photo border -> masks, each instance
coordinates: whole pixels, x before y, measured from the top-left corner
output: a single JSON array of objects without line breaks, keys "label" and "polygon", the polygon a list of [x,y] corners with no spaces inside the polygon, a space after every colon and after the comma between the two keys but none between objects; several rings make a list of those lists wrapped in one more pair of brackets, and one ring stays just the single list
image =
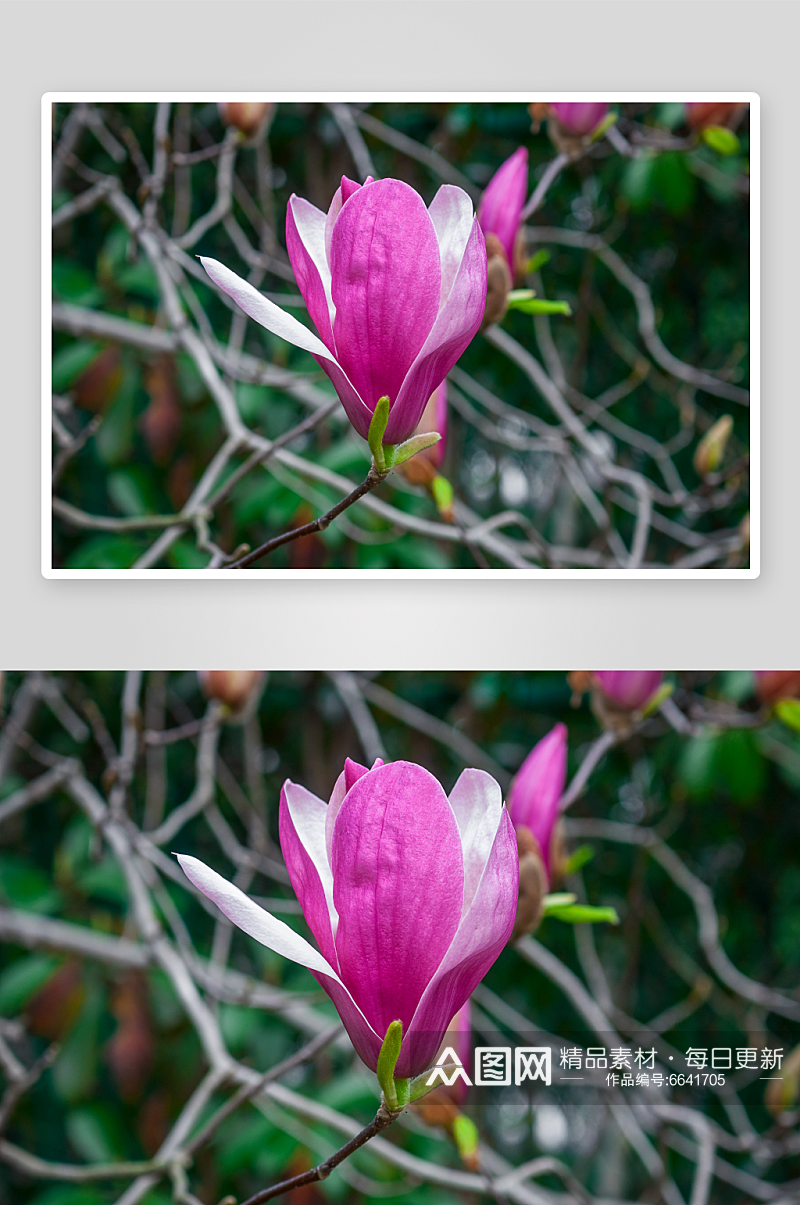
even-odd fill
[{"label": "photo border", "polygon": [[[170,92],[55,91],[42,95],[41,264],[41,378],[42,382],[41,477],[41,574],[46,580],[109,579],[229,580],[233,578],[258,579],[433,579],[520,580],[585,579],[754,580],[761,571],[760,438],[760,96],[755,92],[642,91],[541,92],[321,91],[285,92],[280,91],[236,92],[215,90]],[[683,102],[705,101],[745,102],[750,105],[750,366],[750,564],[749,568],[691,569],[560,568],[490,569],[269,569],[61,569],[52,567],[52,195],[52,106],[56,103],[206,102],[235,101],[382,103],[530,103],[538,101]]]}]

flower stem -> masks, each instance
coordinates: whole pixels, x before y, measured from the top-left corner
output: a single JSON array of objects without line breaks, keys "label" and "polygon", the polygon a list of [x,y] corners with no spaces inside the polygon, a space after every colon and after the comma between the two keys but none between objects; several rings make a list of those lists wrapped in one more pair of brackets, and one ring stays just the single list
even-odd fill
[{"label": "flower stem", "polygon": [[332,520],[383,481],[388,474],[388,470],[382,472],[372,465],[364,481],[325,514],[307,524],[287,532],[268,541],[238,560],[226,567],[232,569],[241,569],[249,566],[278,547],[306,535],[325,530]]},{"label": "flower stem", "polygon": [[242,1205],[260,1205],[295,1188],[327,1179],[331,1172],[355,1151],[394,1122],[402,1110],[391,1111],[382,1103],[373,1121],[342,1147],[323,1162],[310,1170],[257,1193],[246,1201]]}]

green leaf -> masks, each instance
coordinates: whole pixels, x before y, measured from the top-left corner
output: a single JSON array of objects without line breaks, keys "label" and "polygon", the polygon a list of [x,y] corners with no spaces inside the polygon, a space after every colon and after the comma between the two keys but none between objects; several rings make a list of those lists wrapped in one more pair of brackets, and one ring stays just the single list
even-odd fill
[{"label": "green leaf", "polygon": [[62,393],[71,387],[84,370],[96,359],[103,349],[101,344],[77,339],[53,355],[52,366],[52,387],[55,393]]},{"label": "green leaf", "polygon": [[512,307],[516,303],[532,299],[536,296],[535,290],[529,288],[511,289],[507,295],[507,304]]},{"label": "green leaf", "polygon": [[613,907],[599,907],[577,904],[570,904],[565,906],[555,907],[548,910],[545,914],[566,923],[577,924],[606,922],[615,925],[619,923],[618,915]]},{"label": "green leaf", "polygon": [[574,903],[578,897],[573,893],[551,893],[543,897],[543,905],[546,915],[548,910],[562,907]]},{"label": "green leaf", "polygon": [[576,872],[589,862],[594,858],[595,849],[586,843],[577,848],[567,859],[563,871],[564,875],[568,875]]},{"label": "green leaf", "polygon": [[550,260],[551,256],[551,252],[544,248],[541,248],[532,256],[528,260],[525,269],[526,274],[532,274],[536,272]]},{"label": "green leaf", "polygon": [[56,912],[63,905],[63,896],[53,884],[51,877],[42,870],[20,859],[16,859],[3,855],[0,859],[0,895],[13,906],[23,908],[37,913],[46,914]]},{"label": "green leaf", "polygon": [[641,714],[646,717],[655,713],[661,705],[673,692],[674,688],[672,684],[667,683],[663,683],[656,692],[652,695],[643,708]]},{"label": "green leaf", "polygon": [[800,732],[800,700],[792,699],[786,699],[778,702],[775,706],[774,711],[778,719],[788,727],[796,731]]},{"label": "green leaf", "polygon": [[4,1016],[12,1016],[19,1012],[52,975],[59,965],[58,959],[49,955],[34,954],[18,959],[0,973],[0,1013]]},{"label": "green leaf", "polygon": [[740,143],[736,134],[731,130],[722,126],[710,126],[702,131],[702,140],[715,152],[722,155],[729,155],[737,153],[740,149]]},{"label": "green leaf", "polygon": [[606,116],[591,133],[590,138],[592,142],[599,140],[605,134],[609,128],[617,122],[618,116],[616,113],[609,113]]},{"label": "green leaf", "polygon": [[52,283],[54,296],[62,300],[90,308],[102,305],[104,298],[104,290],[99,286],[90,273],[80,266],[65,260],[54,259],[52,266]]},{"label": "green leaf", "polygon": [[438,475],[432,480],[431,489],[436,506],[440,513],[449,511],[453,504],[454,498],[454,491],[450,482],[444,476]]},{"label": "green leaf", "polygon": [[508,309],[534,315],[539,314],[562,314],[566,316],[571,316],[572,312],[568,302],[564,301],[539,299],[524,299],[510,303]]},{"label": "green leaf", "polygon": [[[428,432],[412,436],[407,440],[395,447],[391,457],[386,456],[387,466],[394,467],[405,462],[418,453],[436,444],[441,438],[438,432]],[[385,447],[384,451],[389,452]]]},{"label": "green leaf", "polygon": [[129,569],[143,551],[144,546],[141,542],[127,536],[105,535],[92,536],[81,544],[66,560],[65,567],[69,568],[92,569]]},{"label": "green leaf", "polygon": [[376,1071],[377,1077],[388,1107],[393,1109],[397,1108],[398,1100],[394,1077],[394,1070],[400,1055],[402,1040],[403,1028],[401,1020],[394,1020],[388,1027],[379,1054]]},{"label": "green leaf", "polygon": [[386,459],[384,453],[383,438],[388,422],[390,405],[388,396],[382,396],[377,402],[370,424],[368,434],[368,443],[376,468],[382,473],[386,468]]},{"label": "green leaf", "polygon": [[462,1158],[468,1158],[474,1155],[478,1148],[479,1142],[479,1133],[473,1121],[464,1114],[459,1114],[453,1121],[452,1129],[454,1141]]}]

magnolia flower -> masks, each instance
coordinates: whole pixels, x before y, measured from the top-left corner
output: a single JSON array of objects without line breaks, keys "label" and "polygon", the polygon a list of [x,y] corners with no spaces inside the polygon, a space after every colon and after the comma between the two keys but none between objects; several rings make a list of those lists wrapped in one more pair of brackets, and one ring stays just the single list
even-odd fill
[{"label": "magnolia flower", "polygon": [[359,1056],[374,1071],[388,1026],[399,1019],[404,1037],[394,1076],[408,1078],[429,1068],[453,1017],[494,962],[511,934],[516,909],[518,866],[514,832],[497,783],[482,770],[465,769],[448,798],[437,780],[422,767],[408,762],[376,763],[370,771],[348,759],[327,805],[304,788],[287,780],[282,788],[279,818],[280,841],[290,878],[319,949],[249,899],[243,892],[193,857],[179,856],[185,873],[239,928],[278,953],[309,968],[335,1005]]},{"label": "magnolia flower", "polygon": [[549,877],[552,870],[552,839],[559,812],[558,804],[563,794],[566,780],[567,756],[567,727],[560,722],[536,745],[520,767],[510,789],[508,801],[509,814],[516,830],[523,826],[529,830],[537,843]]},{"label": "magnolia flower", "polygon": [[344,177],[326,215],[304,199],[292,195],[287,206],[287,248],[299,288],[320,338],[215,259],[200,258],[207,273],[249,316],[275,334],[310,352],[329,376],[353,426],[366,439],[377,402],[384,396],[389,398],[389,415],[382,442],[390,446],[411,437],[430,397],[478,331],[483,314],[486,291],[486,254],[484,241],[468,195],[456,186],[442,185],[428,208],[413,188],[398,179],[368,180],[361,186]]},{"label": "magnolia flower", "polygon": [[513,938],[534,930],[541,920],[544,897],[548,890],[554,871],[554,853],[556,826],[559,814],[559,802],[563,794],[566,780],[567,750],[567,727],[558,723],[533,749],[521,766],[512,784],[508,801],[509,813],[517,835],[520,875],[520,886]]},{"label": "magnolia flower", "polygon": [[607,114],[608,106],[606,102],[561,102],[550,104],[549,108],[563,130],[569,133],[582,137],[589,135],[598,127]]},{"label": "magnolia flower", "polygon": [[616,708],[626,711],[634,711],[641,710],[656,692],[662,683],[663,675],[662,671],[597,671],[593,676],[608,701]]},{"label": "magnolia flower", "polygon": [[501,166],[490,180],[482,196],[478,209],[478,219],[487,241],[488,251],[490,235],[496,240],[503,253],[512,277],[515,275],[516,247],[522,212],[527,194],[528,172],[528,150],[521,146]]}]

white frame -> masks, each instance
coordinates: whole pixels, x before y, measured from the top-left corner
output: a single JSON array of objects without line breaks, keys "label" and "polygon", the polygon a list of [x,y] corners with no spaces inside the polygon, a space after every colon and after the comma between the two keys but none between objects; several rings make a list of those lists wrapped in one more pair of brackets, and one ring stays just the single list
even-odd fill
[{"label": "white frame", "polygon": [[[751,92],[526,92],[448,93],[424,92],[303,92],[239,93],[215,92],[50,92],[42,96],[42,333],[42,469],[42,576],[48,579],[220,579],[243,578],[267,580],[278,578],[459,579],[756,579],[760,573],[761,532],[760,497],[760,96]],[[440,102],[527,103],[535,101],[577,101],[600,100],[612,102],[718,101],[745,102],[750,105],[750,324],[750,567],[743,569],[626,569],[621,567],[606,569],[410,569],[208,569],[186,570],[160,569],[54,569],[52,565],[51,339],[52,250],[51,205],[51,127],[53,103],[90,101],[99,103],[156,102],[166,100],[172,102],[248,101],[303,102]]]}]

